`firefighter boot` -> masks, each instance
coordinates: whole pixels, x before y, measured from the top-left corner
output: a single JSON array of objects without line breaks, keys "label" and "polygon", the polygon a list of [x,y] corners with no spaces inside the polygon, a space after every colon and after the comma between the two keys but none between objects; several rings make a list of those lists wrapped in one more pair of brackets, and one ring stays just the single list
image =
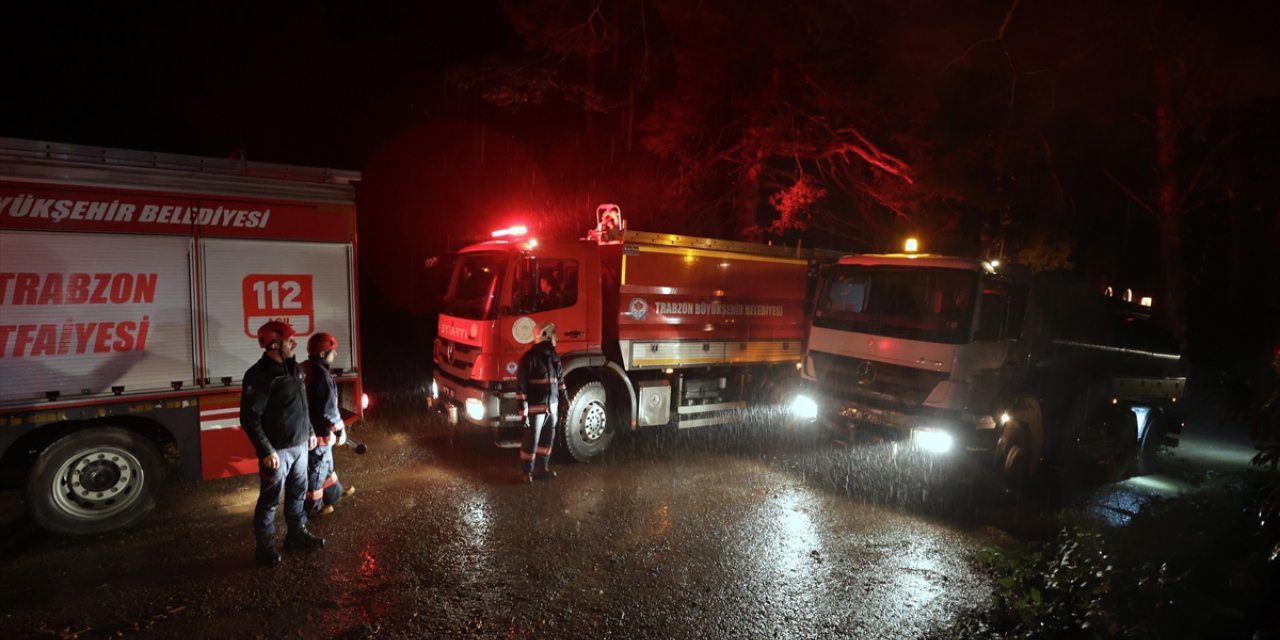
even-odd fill
[{"label": "firefighter boot", "polygon": [[548,480],[555,479],[558,475],[555,471],[548,468],[543,468],[535,471],[535,478],[543,480]]},{"label": "firefighter boot", "polygon": [[284,548],[287,550],[307,550],[321,548],[325,545],[324,539],[313,534],[304,526],[298,526],[296,527],[291,527],[284,541]]},{"label": "firefighter boot", "polygon": [[278,551],[276,550],[274,538],[261,538],[257,540],[255,555],[256,562],[261,566],[274,566],[280,563],[282,559]]},{"label": "firefighter boot", "polygon": [[534,474],[531,470],[527,470],[522,473],[520,480],[521,483],[532,483],[534,479]]}]

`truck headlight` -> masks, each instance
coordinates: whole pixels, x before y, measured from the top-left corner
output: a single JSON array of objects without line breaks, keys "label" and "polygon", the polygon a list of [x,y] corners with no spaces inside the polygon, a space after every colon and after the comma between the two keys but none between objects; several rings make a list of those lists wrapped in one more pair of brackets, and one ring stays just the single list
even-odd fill
[{"label": "truck headlight", "polygon": [[948,452],[954,446],[954,439],[952,435],[945,430],[937,428],[925,427],[912,430],[912,440],[916,445],[925,450],[934,453],[940,454]]},{"label": "truck headlight", "polygon": [[465,411],[468,418],[474,421],[481,421],[485,416],[485,407],[483,402],[477,398],[467,398],[465,402]]},{"label": "truck headlight", "polygon": [[817,416],[818,410],[818,406],[815,400],[805,395],[797,395],[792,401],[789,408],[792,415],[797,418],[804,420],[814,420]]}]

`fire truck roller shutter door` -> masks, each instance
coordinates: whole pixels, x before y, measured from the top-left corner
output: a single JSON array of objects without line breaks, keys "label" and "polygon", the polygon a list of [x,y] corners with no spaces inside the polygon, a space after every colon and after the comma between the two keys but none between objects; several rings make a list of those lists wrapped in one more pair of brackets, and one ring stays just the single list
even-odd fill
[{"label": "fire truck roller shutter door", "polygon": [[350,370],[356,358],[352,336],[354,290],[348,276],[351,258],[349,247],[343,244],[329,243],[218,239],[204,239],[201,246],[205,302],[205,343],[219,346],[206,352],[206,367],[212,380],[231,375],[236,381],[261,355],[261,350],[253,338],[255,330],[269,319],[286,318],[294,328],[300,345],[317,332],[331,333],[340,346],[333,367]]},{"label": "fire truck roller shutter door", "polygon": [[0,371],[0,402],[41,399],[54,390],[62,395],[110,394],[112,386],[123,386],[125,393],[170,389],[173,381],[193,382],[191,312],[191,241],[179,237],[0,230]]}]

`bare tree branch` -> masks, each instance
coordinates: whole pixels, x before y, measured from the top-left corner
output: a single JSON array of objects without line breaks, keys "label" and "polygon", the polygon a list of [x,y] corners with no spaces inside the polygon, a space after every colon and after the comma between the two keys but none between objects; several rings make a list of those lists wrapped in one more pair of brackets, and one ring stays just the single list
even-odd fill
[{"label": "bare tree branch", "polygon": [[1144,210],[1156,217],[1159,218],[1159,213],[1150,205],[1146,203],[1131,190],[1123,184],[1109,172],[1105,171],[1103,173],[1135,203],[1139,205]]}]

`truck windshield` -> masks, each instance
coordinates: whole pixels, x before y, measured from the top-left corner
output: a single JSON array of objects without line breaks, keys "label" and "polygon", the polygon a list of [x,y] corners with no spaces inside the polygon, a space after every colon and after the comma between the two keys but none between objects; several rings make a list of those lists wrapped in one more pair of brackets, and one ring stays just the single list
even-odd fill
[{"label": "truck windshield", "polygon": [[827,272],[816,303],[813,324],[818,327],[934,342],[957,344],[968,342],[978,278],[978,273],[961,269],[847,265],[836,265]]},{"label": "truck windshield", "polygon": [[447,314],[470,319],[492,319],[496,314],[502,277],[509,257],[503,253],[487,252],[460,255],[455,265],[448,290],[444,298],[443,312]]}]

